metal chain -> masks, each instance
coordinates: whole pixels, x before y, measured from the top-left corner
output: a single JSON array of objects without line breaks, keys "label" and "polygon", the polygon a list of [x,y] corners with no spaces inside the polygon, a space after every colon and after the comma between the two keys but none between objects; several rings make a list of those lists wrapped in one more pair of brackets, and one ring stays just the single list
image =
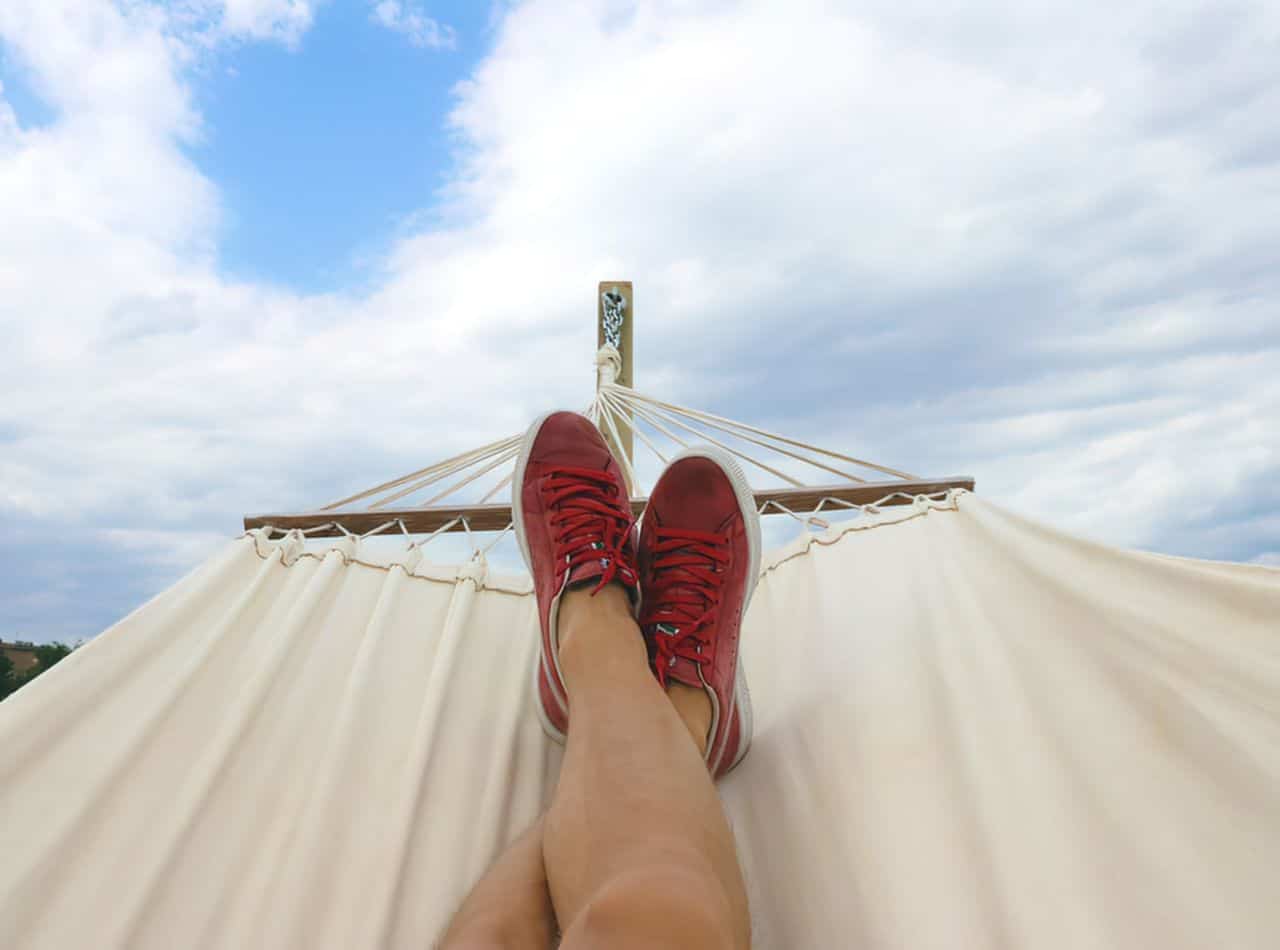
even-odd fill
[{"label": "metal chain", "polygon": [[617,349],[621,350],[621,329],[625,318],[626,300],[616,287],[602,294],[603,309],[604,313],[603,320],[605,343]]}]

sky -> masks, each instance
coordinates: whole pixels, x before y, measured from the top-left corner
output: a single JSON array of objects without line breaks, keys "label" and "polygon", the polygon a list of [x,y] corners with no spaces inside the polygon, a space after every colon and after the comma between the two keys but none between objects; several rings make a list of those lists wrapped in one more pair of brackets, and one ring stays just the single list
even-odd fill
[{"label": "sky", "polygon": [[973,474],[984,497],[1064,530],[1108,543],[1186,556],[1280,564],[1280,46],[1280,6],[1265,3],[922,1],[541,0],[437,3],[423,0],[0,0],[0,638],[85,640],[189,571],[238,532],[245,512],[305,509],[522,428],[545,408],[585,405],[594,386],[595,282],[617,277],[635,281],[638,388],[925,475]]}]

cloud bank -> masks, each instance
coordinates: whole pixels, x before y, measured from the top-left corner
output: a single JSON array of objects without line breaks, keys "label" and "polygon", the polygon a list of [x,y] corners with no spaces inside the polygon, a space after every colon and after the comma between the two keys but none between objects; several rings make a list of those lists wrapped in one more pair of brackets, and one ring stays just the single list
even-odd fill
[{"label": "cloud bank", "polygon": [[[1023,5],[987,0],[947,13],[925,3],[611,2],[528,2],[501,7],[491,51],[455,91],[455,170],[437,200],[379,263],[372,287],[319,296],[229,279],[219,266],[220,192],[188,154],[205,131],[191,92],[191,70],[245,42],[304,44],[316,5],[296,0],[244,0],[168,5],[80,0],[19,0],[0,6],[0,42],[56,118],[28,126],[0,99],[0,320],[5,397],[0,408],[0,516],[29,542],[5,551],[11,588],[49,596],[0,617],[6,636],[67,616],[59,635],[87,635],[131,606],[118,585],[83,574],[86,560],[133,564],[132,597],[172,579],[251,510],[306,507],[520,428],[546,406],[585,404],[592,387],[594,281],[614,275],[636,281],[640,388],[926,474],[974,473],[982,493],[1028,514],[1109,542],[1207,557],[1268,558],[1280,533],[1280,219],[1272,212],[1280,196],[1280,15],[1270,4]],[[384,25],[429,38],[423,7],[383,1],[370,10]]]}]

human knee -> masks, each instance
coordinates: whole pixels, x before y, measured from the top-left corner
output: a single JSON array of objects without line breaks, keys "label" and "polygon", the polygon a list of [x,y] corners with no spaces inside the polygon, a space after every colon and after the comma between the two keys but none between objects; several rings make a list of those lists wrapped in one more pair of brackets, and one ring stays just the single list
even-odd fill
[{"label": "human knee", "polygon": [[590,899],[567,933],[565,946],[570,949],[620,948],[660,946],[682,950],[732,950],[735,946],[733,914],[723,886],[710,875],[673,867],[628,872],[612,880]]}]

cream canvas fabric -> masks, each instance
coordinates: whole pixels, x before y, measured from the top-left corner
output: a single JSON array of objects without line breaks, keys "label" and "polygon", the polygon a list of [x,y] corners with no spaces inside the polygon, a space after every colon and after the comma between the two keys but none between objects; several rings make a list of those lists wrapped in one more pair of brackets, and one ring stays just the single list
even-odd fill
[{"label": "cream canvas fabric", "polygon": [[[1280,934],[1280,571],[1122,552],[1079,542],[964,494],[801,539],[770,557],[744,629],[746,666],[756,709],[756,741],[743,765],[720,785],[741,847],[759,948],[1275,948]],[[527,578],[491,576],[478,562],[461,569],[382,567],[349,540],[325,553],[249,535],[0,705],[0,946],[7,948],[430,948],[465,892],[499,850],[540,812],[554,787],[561,751],[540,733],[529,690],[537,621]]]}]

